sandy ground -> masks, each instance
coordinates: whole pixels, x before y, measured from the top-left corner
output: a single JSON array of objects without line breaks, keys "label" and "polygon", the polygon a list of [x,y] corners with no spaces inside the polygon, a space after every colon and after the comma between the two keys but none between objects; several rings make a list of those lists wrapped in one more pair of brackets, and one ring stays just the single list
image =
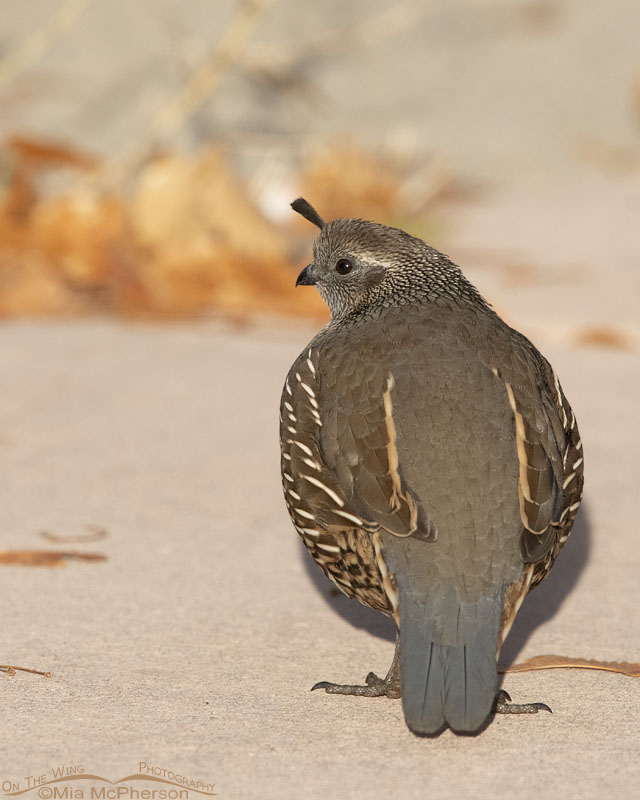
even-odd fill
[{"label": "sandy ground", "polygon": [[[10,323],[0,329],[0,371],[3,381],[0,454],[2,458],[0,546],[4,549],[53,548],[38,533],[86,534],[85,525],[102,525],[109,533],[102,542],[61,547],[107,555],[104,563],[70,562],[58,569],[3,567],[3,662],[52,670],[51,680],[23,674],[0,676],[2,699],[1,781],[22,782],[62,764],[82,764],[85,771],[115,780],[136,772],[140,760],[212,784],[222,798],[421,797],[434,793],[449,797],[506,798],[631,796],[639,785],[640,686],[635,679],[601,672],[557,671],[506,676],[505,685],[517,700],[544,700],[554,715],[496,719],[479,738],[464,738],[447,732],[435,740],[418,740],[407,731],[397,701],[333,697],[308,691],[317,679],[358,680],[371,669],[385,672],[393,651],[392,632],[385,619],[343,597],[337,597],[299,545],[283,506],[278,468],[277,409],[283,374],[312,331],[303,327],[269,324],[234,333],[216,324],[160,327],[89,321],[72,323]],[[551,577],[528,599],[505,648],[507,661],[547,653],[615,660],[638,660],[637,576],[640,565],[635,519],[638,431],[636,423],[640,362],[635,355],[550,344],[545,347],[579,416],[587,464],[586,499],[575,530]]]}]

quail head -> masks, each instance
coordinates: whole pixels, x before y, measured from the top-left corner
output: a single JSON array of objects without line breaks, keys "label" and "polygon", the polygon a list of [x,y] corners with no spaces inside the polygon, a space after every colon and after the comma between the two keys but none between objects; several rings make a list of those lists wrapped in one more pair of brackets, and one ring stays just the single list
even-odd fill
[{"label": "quail head", "polygon": [[401,698],[407,726],[417,734],[434,734],[446,726],[463,733],[482,729],[492,712],[531,713],[547,707],[541,703],[512,704],[498,689],[496,657],[526,594],[548,574],[572,527],[580,503],[583,481],[582,445],[574,415],[552,368],[531,342],[500,319],[448,257],[401,230],[357,219],[339,219],[326,223],[302,197],[291,206],[320,229],[312,263],[300,272],[297,285],[315,285],[331,310],[331,321],[304,349],[287,375],[281,400],[281,467],[286,503],[294,525],[314,560],[342,592],[393,618],[397,627],[396,653],[385,679],[370,673],[364,685],[316,684],[329,693]]}]

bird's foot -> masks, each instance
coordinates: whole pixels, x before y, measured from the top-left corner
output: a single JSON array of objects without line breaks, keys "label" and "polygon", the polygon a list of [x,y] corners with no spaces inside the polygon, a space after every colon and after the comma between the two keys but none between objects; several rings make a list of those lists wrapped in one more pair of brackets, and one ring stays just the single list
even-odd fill
[{"label": "bird's foot", "polygon": [[324,681],[315,684],[311,690],[324,689],[327,693],[368,697],[377,697],[384,696],[394,699],[400,698],[400,687],[395,675],[389,675],[383,680],[371,671],[366,678],[366,685],[344,685],[336,684]]},{"label": "bird's foot", "polygon": [[534,714],[541,710],[547,711],[552,714],[551,709],[546,704],[539,702],[520,704],[511,703],[511,697],[505,690],[501,690],[496,696],[493,708],[493,713],[510,714]]},{"label": "bird's foot", "polygon": [[366,678],[366,685],[341,685],[323,681],[314,685],[311,690],[324,689],[327,693],[368,697],[378,697],[385,696],[391,699],[398,699],[401,695],[399,660],[399,645],[397,640],[393,661],[386,677],[382,679],[371,671]]}]

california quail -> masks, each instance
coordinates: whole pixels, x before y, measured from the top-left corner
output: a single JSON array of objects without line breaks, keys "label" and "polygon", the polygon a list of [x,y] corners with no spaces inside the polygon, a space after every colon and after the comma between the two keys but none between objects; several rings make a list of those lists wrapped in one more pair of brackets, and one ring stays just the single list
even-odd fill
[{"label": "california quail", "polygon": [[497,655],[527,592],[547,575],[570,532],[580,503],[583,481],[582,445],[574,416],[553,369],[529,340],[502,321],[448,257],[401,230],[357,219],[337,219],[328,223],[301,197],[291,207],[320,228],[312,263],[301,271],[296,285],[316,285],[331,312],[331,322],[314,337],[290,369],[282,393],[280,430],[284,494],[293,523],[315,561],[342,592],[394,618],[398,631],[394,661],[384,681],[370,672],[364,686],[345,686],[324,682],[315,686],[337,694],[401,697],[406,723],[415,734],[434,734],[446,725],[459,732],[478,731],[492,712],[535,712],[545,704],[509,704],[504,692],[497,696]]}]

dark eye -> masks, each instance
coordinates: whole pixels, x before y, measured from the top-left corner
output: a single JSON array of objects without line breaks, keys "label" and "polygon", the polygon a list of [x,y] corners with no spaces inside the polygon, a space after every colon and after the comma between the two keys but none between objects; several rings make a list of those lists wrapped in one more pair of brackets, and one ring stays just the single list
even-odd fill
[{"label": "dark eye", "polygon": [[352,271],[353,267],[353,263],[349,260],[343,258],[338,260],[335,266],[336,271],[341,275],[345,275]]}]

